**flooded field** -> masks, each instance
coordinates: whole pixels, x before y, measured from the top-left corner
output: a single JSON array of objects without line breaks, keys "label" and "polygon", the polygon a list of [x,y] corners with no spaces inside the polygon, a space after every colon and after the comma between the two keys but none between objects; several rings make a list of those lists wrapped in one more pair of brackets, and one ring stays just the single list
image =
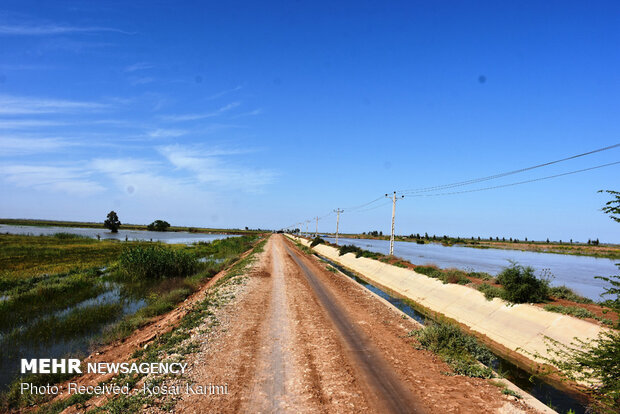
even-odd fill
[{"label": "flooded field", "polygon": [[[394,254],[417,265],[435,264],[441,268],[456,268],[468,271],[486,272],[495,276],[513,261],[525,266],[531,266],[539,273],[546,268],[554,277],[551,283],[554,286],[566,285],[579,294],[599,302],[605,282],[593,276],[608,276],[618,274],[619,270],[615,265],[616,261],[609,259],[580,256],[530,252],[514,250],[488,249],[481,249],[459,246],[446,246],[436,243],[432,243],[420,245],[415,243],[397,241],[394,245]],[[339,238],[339,245],[351,244],[367,250],[385,254],[389,254],[389,241],[385,240]],[[334,243],[335,238],[325,237],[327,241]]]},{"label": "flooded field", "polygon": [[[46,236],[31,236],[0,233],[0,391],[6,390],[8,385],[19,375],[20,358],[60,358],[69,356],[82,357],[87,355],[95,345],[123,337],[148,322],[151,317],[167,312],[201,286],[202,283],[229,264],[253,243],[255,236],[229,237],[225,235],[199,235],[190,234],[164,239],[168,243],[183,241],[175,245],[146,241],[123,241],[103,239],[99,241],[90,234],[67,234],[67,230],[97,230],[61,228],[62,232]],[[164,236],[169,235],[155,232],[136,232]],[[191,242],[188,236],[196,236]]]},{"label": "flooded field", "polygon": [[233,235],[221,234],[212,234],[166,231],[168,232],[161,232],[137,230],[124,230],[120,229],[117,233],[112,233],[106,229],[47,226],[0,225],[0,233],[18,234],[27,235],[52,235],[58,233],[68,233],[95,238],[108,239],[126,240],[133,241],[139,240],[148,241],[159,241],[171,244],[187,244],[200,241],[210,241],[230,237]]}]

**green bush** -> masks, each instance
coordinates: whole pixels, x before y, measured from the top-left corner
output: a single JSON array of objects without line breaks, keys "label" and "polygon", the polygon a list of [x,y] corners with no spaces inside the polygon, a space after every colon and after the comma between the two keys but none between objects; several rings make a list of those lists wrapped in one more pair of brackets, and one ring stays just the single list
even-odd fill
[{"label": "green bush", "polygon": [[504,294],[503,298],[508,301],[515,303],[538,303],[546,301],[549,296],[549,280],[545,280],[537,278],[534,273],[534,269],[528,266],[526,267],[513,263],[511,266],[505,269],[497,276],[497,281],[504,287]]},{"label": "green bush", "polygon": [[127,248],[121,253],[119,261],[119,267],[121,271],[132,278],[145,279],[153,279],[171,277],[183,277],[188,276],[197,271],[199,263],[194,255],[188,252],[181,250],[177,250],[159,245],[140,245]]},{"label": "green bush", "polygon": [[314,247],[319,244],[324,244],[326,243],[325,240],[319,237],[315,237],[312,241],[310,245],[310,247]]},{"label": "green bush", "polygon": [[494,286],[487,283],[484,283],[478,286],[478,290],[484,294],[487,300],[491,300],[496,297],[500,298],[504,297],[504,291],[501,287],[497,286]]},{"label": "green bush", "polygon": [[433,278],[440,278],[442,273],[441,270],[436,267],[432,266],[416,266],[414,270],[416,271],[414,272],[420,273]]},{"label": "green bush", "polygon": [[339,255],[341,256],[347,253],[354,253],[357,258],[362,257],[366,257],[374,259],[377,259],[383,256],[381,254],[362,249],[356,246],[352,245],[344,245],[339,248]]},{"label": "green bush", "polygon": [[495,362],[496,358],[487,348],[483,346],[472,336],[463,333],[459,327],[455,325],[447,323],[431,323],[422,329],[412,332],[412,334],[420,343],[423,348],[433,352],[438,355],[451,366],[455,373],[474,377],[489,378],[493,377],[493,372],[490,368],[481,366],[478,362],[489,365]]}]

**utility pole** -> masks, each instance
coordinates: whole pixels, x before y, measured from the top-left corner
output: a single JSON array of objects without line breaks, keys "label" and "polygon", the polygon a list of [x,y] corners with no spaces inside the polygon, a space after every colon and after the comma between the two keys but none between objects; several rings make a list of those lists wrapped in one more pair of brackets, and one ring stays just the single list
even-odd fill
[{"label": "utility pole", "polygon": [[339,209],[333,210],[333,211],[337,213],[337,218],[336,235],[336,245],[338,245],[339,231],[339,219],[340,213],[344,212],[344,210],[342,210],[338,208]]},{"label": "utility pole", "polygon": [[305,222],[306,226],[306,237],[307,237],[309,233],[308,228],[308,222],[309,224],[310,220],[308,220]]},{"label": "utility pole", "polygon": [[[393,255],[394,240],[395,226],[395,207],[397,199],[396,194],[396,192],[393,192],[392,199],[393,203],[392,216],[391,229],[390,244],[389,255]],[[389,198],[389,194],[385,194],[385,196]],[[405,198],[404,197],[404,196],[399,197],[399,199]]]},{"label": "utility pole", "polygon": [[315,238],[319,237],[318,236],[318,224],[319,218],[317,215],[316,219],[316,223]]}]

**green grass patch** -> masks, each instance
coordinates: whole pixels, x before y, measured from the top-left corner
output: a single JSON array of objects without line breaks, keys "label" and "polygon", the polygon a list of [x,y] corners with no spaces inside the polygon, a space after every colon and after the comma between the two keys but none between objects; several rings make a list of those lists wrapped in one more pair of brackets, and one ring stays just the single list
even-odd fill
[{"label": "green grass patch", "polygon": [[544,306],[545,311],[555,312],[559,313],[573,316],[579,318],[596,318],[596,315],[587,309],[575,306],[566,306],[549,304]]},{"label": "green grass patch", "polygon": [[152,279],[188,276],[196,272],[199,263],[196,256],[190,252],[158,244],[132,246],[123,250],[119,259],[119,271],[131,279]]},{"label": "green grass patch", "polygon": [[117,259],[125,243],[110,240],[98,241],[94,239],[77,237],[35,236],[0,234],[0,288],[9,288],[21,279],[50,274],[58,274],[73,271],[105,266]]},{"label": "green grass patch", "polygon": [[463,333],[459,327],[454,324],[433,322],[421,329],[416,331],[412,331],[411,335],[417,339],[422,348],[430,351],[438,355],[451,367],[455,374],[473,377],[488,378],[492,378],[494,374],[491,369],[480,364],[490,365],[495,361],[495,357],[487,348],[482,345],[472,336]]},{"label": "green grass patch", "polygon": [[594,301],[588,298],[586,298],[577,294],[571,289],[565,286],[561,286],[557,287],[550,287],[549,291],[549,295],[555,298],[569,300],[578,303],[582,303],[587,304],[594,303]]}]

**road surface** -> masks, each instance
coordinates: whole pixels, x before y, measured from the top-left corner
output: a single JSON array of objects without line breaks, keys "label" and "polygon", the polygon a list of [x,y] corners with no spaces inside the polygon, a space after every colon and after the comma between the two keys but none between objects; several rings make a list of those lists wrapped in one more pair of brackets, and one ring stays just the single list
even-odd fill
[{"label": "road surface", "polygon": [[205,334],[201,350],[190,359],[190,380],[197,384],[227,384],[228,395],[182,395],[174,411],[192,413],[216,412],[305,413],[481,413],[498,412],[515,413],[529,410],[486,380],[448,375],[449,367],[431,353],[415,348],[416,342],[406,333],[419,328],[414,321],[406,317],[345,276],[328,270],[325,264],[302,252],[283,236],[273,235],[247,278],[234,292],[234,300],[218,315],[221,325]]}]

